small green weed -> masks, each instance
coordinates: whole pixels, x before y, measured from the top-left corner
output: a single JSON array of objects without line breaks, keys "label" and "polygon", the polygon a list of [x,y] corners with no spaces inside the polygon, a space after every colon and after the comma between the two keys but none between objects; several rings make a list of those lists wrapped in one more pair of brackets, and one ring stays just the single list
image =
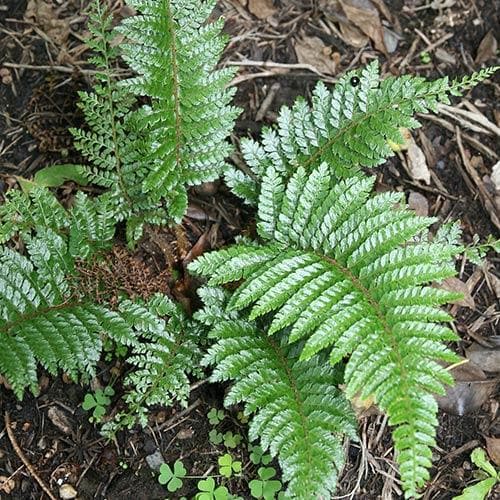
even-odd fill
[{"label": "small green weed", "polygon": [[111,402],[111,398],[115,393],[114,389],[110,386],[107,386],[103,389],[98,389],[93,393],[87,393],[82,404],[82,408],[87,411],[94,410],[89,420],[92,422],[99,422],[105,414],[107,407]]},{"label": "small green weed", "polygon": [[251,494],[253,498],[268,500],[274,500],[278,494],[277,498],[280,499],[284,497],[284,493],[281,491],[282,485],[279,480],[273,480],[276,474],[276,470],[272,467],[261,467],[258,471],[259,479],[252,480],[249,484]]},{"label": "small green weed", "polygon": [[487,459],[485,451],[480,448],[475,448],[471,454],[471,460],[480,470],[476,471],[474,475],[480,481],[477,483],[464,489],[461,495],[453,497],[453,500],[484,500],[500,480],[500,471],[495,469],[495,468]]},{"label": "small green weed", "polygon": [[173,492],[178,491],[183,485],[183,479],[186,477],[187,471],[183,464],[181,460],[176,460],[173,466],[173,470],[168,464],[163,463],[160,467],[160,474],[158,478],[158,482],[162,485],[166,485],[168,491]]},{"label": "small green weed", "polygon": [[242,465],[241,461],[235,461],[232,456],[228,453],[218,458],[219,469],[219,473],[223,476],[227,478],[231,478],[234,473],[239,474],[242,470]]}]

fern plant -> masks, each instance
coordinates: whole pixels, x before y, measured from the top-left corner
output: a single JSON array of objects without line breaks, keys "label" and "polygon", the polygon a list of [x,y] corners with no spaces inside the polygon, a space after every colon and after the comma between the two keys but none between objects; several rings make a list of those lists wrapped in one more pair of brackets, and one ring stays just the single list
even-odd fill
[{"label": "fern plant", "polygon": [[[128,4],[140,13],[124,20],[115,32],[110,30],[111,18],[99,1],[94,4],[89,27],[93,37],[88,43],[96,52],[93,62],[103,71],[97,75],[99,82],[90,93],[82,92],[80,105],[86,118],[87,130],[72,129],[76,146],[91,163],[86,172],[90,181],[111,191],[118,220],[128,220],[128,239],[132,242],[140,238],[144,223],[163,224],[173,221],[179,222],[187,208],[187,187],[218,178],[226,168],[225,159],[231,148],[225,140],[231,131],[238,110],[228,104],[235,90],[226,88],[234,73],[233,69],[214,70],[226,39],[220,35],[221,21],[206,23],[215,4],[215,0],[163,0],[156,2],[129,0]],[[135,73],[134,77],[119,82],[113,75],[112,63],[120,55]],[[116,33],[126,39],[121,45],[112,45]],[[138,107],[137,98],[148,98],[148,104]]]},{"label": "fern plant", "polygon": [[[354,177],[333,184],[329,166],[324,163],[308,173],[300,166],[288,181],[275,167],[268,168],[262,181],[258,213],[258,231],[262,244],[242,242],[232,247],[204,255],[190,265],[191,272],[207,277],[210,286],[243,280],[228,302],[229,311],[243,311],[250,321],[263,317],[270,319],[269,336],[283,336],[300,350],[300,361],[307,362],[317,359],[317,355],[327,353],[332,366],[348,358],[345,369],[346,394],[350,399],[359,394],[363,398],[372,397],[389,417],[403,485],[407,497],[414,496],[427,479],[437,422],[437,405],[433,395],[443,393],[443,384],[452,383],[452,377],[437,361],[454,362],[458,357],[444,346],[444,342],[456,339],[455,333],[439,323],[451,320],[449,315],[437,307],[457,298],[456,294],[428,286],[428,282],[441,280],[455,274],[453,258],[462,248],[457,244],[446,242],[443,233],[430,242],[428,228],[436,219],[419,217],[405,207],[402,193],[387,193],[371,196],[374,178]],[[233,350],[246,352],[248,344],[242,335],[241,345],[235,338]],[[263,376],[262,385],[276,383],[276,378]],[[277,438],[278,428],[271,427],[269,439]],[[223,374],[227,367],[223,362],[216,370]]]},{"label": "fern plant", "polygon": [[199,291],[206,307],[196,314],[197,319],[210,327],[209,335],[214,341],[202,363],[213,366],[211,381],[234,381],[225,401],[228,406],[244,401],[247,415],[253,414],[249,431],[250,440],[260,439],[263,449],[269,449],[273,456],[278,455],[284,480],[289,481],[287,493],[291,498],[308,499],[321,495],[327,495],[334,490],[339,472],[344,464],[343,436],[356,437],[355,419],[347,401],[336,386],[341,380],[340,371],[315,359],[304,362],[298,360],[300,352],[295,346],[289,346],[284,335],[269,336],[264,325],[243,319],[225,309],[226,295],[221,289],[206,288]]}]

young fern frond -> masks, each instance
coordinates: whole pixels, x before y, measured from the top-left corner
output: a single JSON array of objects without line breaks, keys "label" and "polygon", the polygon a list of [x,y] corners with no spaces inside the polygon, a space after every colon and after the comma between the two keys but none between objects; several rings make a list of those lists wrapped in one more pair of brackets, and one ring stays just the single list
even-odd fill
[{"label": "young fern frond", "polygon": [[205,289],[200,292],[205,304],[205,309],[199,312],[197,318],[212,326],[209,335],[215,342],[204,359],[204,363],[215,367],[210,380],[217,381],[234,381],[225,400],[226,406],[244,401],[246,414],[253,415],[250,423],[249,436],[250,440],[260,439],[261,446],[278,458],[283,474],[283,479],[289,482],[287,493],[290,497],[307,500],[322,495],[328,497],[335,487],[338,474],[344,464],[343,440],[345,435],[355,438],[355,419],[348,403],[336,386],[340,377],[336,370],[315,360],[298,361],[298,352],[279,336],[271,336],[254,322],[245,321],[223,311],[224,297],[221,290]]},{"label": "young fern frond", "polygon": [[271,166],[264,175],[259,201],[258,232],[264,243],[257,247],[245,243],[204,255],[189,266],[192,271],[207,277],[210,286],[244,279],[227,304],[230,310],[239,311],[249,308],[249,320],[271,314],[270,335],[283,331],[290,342],[302,342],[300,360],[311,360],[318,353],[328,351],[332,365],[350,355],[345,372],[346,394],[350,399],[360,392],[361,398],[372,396],[383,411],[389,415],[403,484],[407,497],[414,495],[427,478],[435,432],[437,407],[433,394],[443,394],[443,384],[452,383],[452,377],[437,361],[454,361],[457,357],[442,344],[456,338],[453,332],[439,323],[452,319],[437,306],[456,299],[456,294],[428,286],[428,282],[441,280],[455,274],[453,256],[460,251],[459,245],[429,241],[428,228],[436,219],[419,217],[405,207],[401,193],[387,193],[371,196],[374,179],[353,177],[333,184],[329,166],[323,164],[309,172],[300,166],[289,180]]},{"label": "young fern frond", "polygon": [[332,176],[338,180],[361,175],[361,167],[372,167],[380,164],[394,154],[389,142],[400,144],[404,142],[400,130],[403,126],[410,129],[421,126],[413,116],[417,112],[437,111],[437,103],[449,103],[449,95],[459,95],[464,90],[475,85],[493,74],[498,68],[488,68],[460,81],[449,82],[447,77],[432,81],[408,75],[380,80],[378,62],[374,61],[363,69],[349,72],[340,79],[331,91],[320,81],[312,92],[312,101],[310,105],[302,98],[297,99],[292,108],[285,107],[281,109],[276,127],[264,129],[260,143],[250,139],[241,140],[241,148],[245,161],[253,173],[253,177],[233,168],[226,173],[226,181],[236,194],[252,204],[256,203],[259,190],[259,182],[270,165],[280,172],[291,175],[300,165],[310,172],[324,162],[328,164]]},{"label": "young fern frond", "polygon": [[124,386],[128,388],[124,399],[128,409],[117,414],[114,419],[103,426],[103,433],[110,435],[125,427],[130,428],[138,422],[144,427],[147,423],[148,407],[158,404],[169,406],[176,400],[183,405],[187,405],[190,389],[189,374],[200,376],[199,368],[202,355],[199,345],[202,333],[200,325],[188,320],[182,308],[163,295],[157,294],[145,304],[135,303],[127,299],[121,303],[119,309],[123,318],[135,328],[136,339],[130,346],[127,362],[135,368],[124,380]]},{"label": "young fern frond", "polygon": [[232,129],[238,110],[228,104],[235,90],[226,88],[234,73],[233,69],[214,70],[225,44],[225,38],[220,35],[222,25],[221,20],[207,24],[207,20],[215,5],[215,0],[162,0],[155,2],[140,0],[129,0],[129,4],[142,14],[124,20],[119,29],[128,41],[122,46],[124,59],[138,75],[124,82],[125,86],[138,96],[148,96],[152,104],[143,108],[140,115],[141,125],[146,129],[150,147],[146,160],[148,164],[148,172],[143,181],[142,188],[152,200],[167,199],[170,216],[178,220],[184,215],[187,205],[186,187],[217,178],[225,169],[225,158],[232,149],[225,140]]}]

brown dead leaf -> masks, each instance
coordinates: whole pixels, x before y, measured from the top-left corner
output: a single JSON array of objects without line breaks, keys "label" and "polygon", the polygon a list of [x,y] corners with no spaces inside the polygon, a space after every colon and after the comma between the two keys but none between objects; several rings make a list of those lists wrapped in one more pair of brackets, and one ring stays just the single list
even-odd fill
[{"label": "brown dead leaf", "polygon": [[348,20],[350,21],[372,40],[376,49],[387,55],[387,48],[384,42],[384,35],[378,9],[375,6],[370,0],[338,0]]},{"label": "brown dead leaf", "polygon": [[339,22],[339,25],[342,36],[344,42],[356,48],[361,48],[365,46],[368,42],[369,38],[365,35],[356,27],[349,23]]},{"label": "brown dead leaf", "polygon": [[413,191],[411,191],[408,198],[408,205],[410,209],[414,210],[417,215],[427,217],[429,213],[429,205],[428,201],[426,197],[420,193]]},{"label": "brown dead leaf", "polygon": [[449,291],[453,292],[457,292],[463,294],[463,299],[452,302],[462,307],[467,307],[471,309],[475,309],[475,302],[467,285],[467,284],[455,277],[450,277],[445,279],[440,283],[439,288]]},{"label": "brown dead leaf", "polygon": [[484,371],[491,372],[500,372],[500,336],[490,336],[485,339],[491,347],[486,346],[475,342],[468,348],[465,350],[467,359],[471,361],[476,365],[481,367]]},{"label": "brown dead leaf", "polygon": [[486,447],[489,457],[494,462],[496,466],[500,466],[500,438],[490,437],[486,437]]},{"label": "brown dead leaf", "polygon": [[427,164],[426,158],[422,150],[415,142],[412,138],[408,146],[407,155],[409,173],[411,177],[415,180],[419,180],[424,181],[428,186],[430,183],[430,173],[429,168]]},{"label": "brown dead leaf", "polygon": [[449,413],[461,416],[471,413],[481,407],[495,392],[498,381],[498,379],[487,379],[485,373],[477,366],[473,363],[469,362],[455,367],[450,371],[455,380],[455,385],[447,389],[445,396],[435,396],[440,408]]},{"label": "brown dead leaf", "polygon": [[276,8],[274,7],[273,0],[248,0],[248,9],[252,14],[260,19],[265,19],[271,16],[276,13]]},{"label": "brown dead leaf", "polygon": [[317,37],[304,37],[296,41],[295,50],[299,63],[308,64],[315,67],[320,72],[325,74],[334,75],[336,74],[337,64],[339,61],[339,55],[333,51],[331,47],[327,47],[321,39]]},{"label": "brown dead leaf", "polygon": [[494,35],[493,30],[490,30],[484,37],[480,43],[478,48],[475,63],[480,66],[483,63],[496,56],[497,51],[498,47],[498,43]]},{"label": "brown dead leaf", "polygon": [[491,179],[493,186],[494,184],[495,189],[499,194],[500,192],[500,161],[498,161],[492,168]]},{"label": "brown dead leaf", "polygon": [[53,40],[56,45],[60,46],[65,44],[68,38],[70,30],[69,20],[63,19],[59,19],[57,13],[51,5],[43,0],[29,0],[24,16],[24,20],[32,22],[38,27],[49,37]]}]

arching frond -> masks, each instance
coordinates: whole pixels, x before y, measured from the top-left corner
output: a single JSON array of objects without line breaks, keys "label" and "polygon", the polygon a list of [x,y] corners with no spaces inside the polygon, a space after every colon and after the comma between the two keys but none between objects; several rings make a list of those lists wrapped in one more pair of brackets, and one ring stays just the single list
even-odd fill
[{"label": "arching frond", "polygon": [[437,306],[457,298],[455,294],[428,286],[431,281],[438,281],[455,274],[453,256],[461,249],[455,244],[429,241],[428,228],[436,219],[419,217],[405,207],[402,194],[389,192],[372,196],[373,179],[353,177],[333,184],[329,166],[323,164],[309,172],[300,166],[289,181],[275,168],[269,168],[264,177],[259,202],[258,232],[265,243],[257,247],[245,243],[204,255],[189,266],[192,271],[207,277],[209,285],[244,280],[232,295],[228,307],[233,311],[249,310],[249,320],[270,317],[269,335],[284,332],[290,343],[299,342],[301,346],[300,360],[314,360],[317,353],[328,351],[332,365],[349,356],[345,372],[346,394],[352,398],[359,392],[362,398],[373,396],[380,407],[388,413],[400,464],[401,476],[407,496],[414,495],[427,478],[435,432],[437,407],[433,394],[443,392],[443,384],[452,383],[451,375],[436,361],[452,361],[457,358],[442,342],[455,339],[453,332],[439,323],[452,319]]}]

